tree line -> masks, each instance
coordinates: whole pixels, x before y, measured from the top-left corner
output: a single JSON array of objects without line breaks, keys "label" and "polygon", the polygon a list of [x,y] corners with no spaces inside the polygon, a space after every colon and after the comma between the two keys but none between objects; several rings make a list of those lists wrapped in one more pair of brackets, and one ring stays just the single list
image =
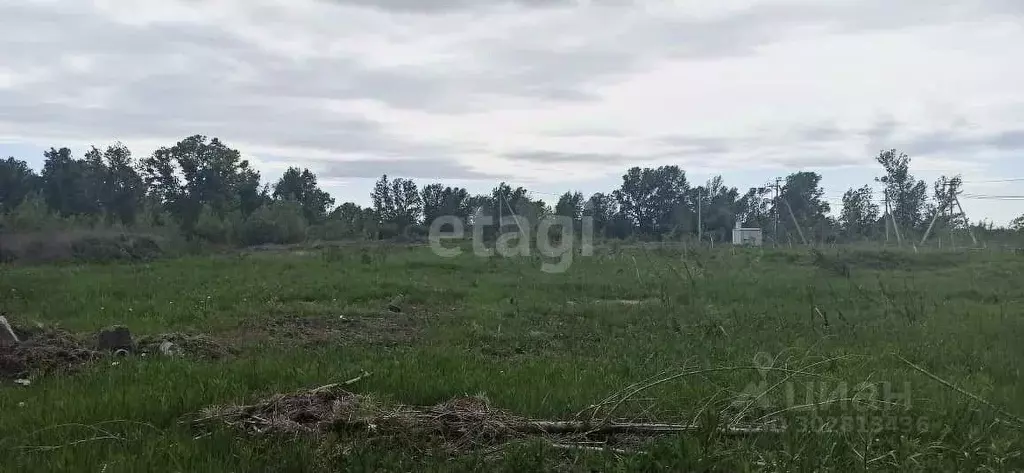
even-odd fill
[{"label": "tree line", "polygon": [[627,169],[617,189],[587,196],[575,191],[564,192],[551,206],[524,188],[501,182],[487,194],[472,194],[466,189],[433,182],[420,188],[410,179],[383,176],[373,185],[368,208],[348,201],[335,207],[335,200],[319,186],[316,175],[309,170],[291,166],[272,184],[264,183],[260,174],[236,151],[217,138],[194,135],[138,159],[120,142],[102,149],[94,147],[77,159],[68,148],[46,150],[41,172],[37,173],[24,161],[12,157],[0,161],[0,229],[9,232],[41,231],[61,226],[121,226],[127,228],[171,228],[190,238],[224,244],[292,243],[308,239],[372,239],[425,236],[430,223],[440,216],[456,216],[471,225],[479,216],[516,216],[529,225],[550,214],[570,217],[577,221],[590,216],[598,237],[675,240],[699,237],[717,242],[728,241],[735,225],[764,228],[766,239],[784,242],[882,239],[888,230],[919,236],[935,221],[939,227],[962,228],[970,223],[951,209],[963,182],[957,177],[943,177],[931,187],[910,173],[911,157],[891,149],[877,155],[883,194],[876,197],[869,185],[845,191],[841,207],[834,217],[817,172],[800,171],[744,192],[726,185],[720,175],[700,184],[690,183],[684,170],[674,165]]}]

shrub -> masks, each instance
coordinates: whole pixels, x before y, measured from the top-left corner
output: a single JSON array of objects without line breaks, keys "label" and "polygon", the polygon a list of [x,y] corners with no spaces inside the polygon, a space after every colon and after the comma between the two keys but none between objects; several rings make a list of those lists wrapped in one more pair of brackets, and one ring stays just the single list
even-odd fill
[{"label": "shrub", "polygon": [[395,238],[402,234],[401,230],[397,224],[391,223],[384,223],[379,225],[377,235],[379,240],[390,240]]},{"label": "shrub", "polygon": [[226,243],[229,235],[229,227],[222,218],[219,217],[209,205],[204,205],[201,210],[194,227],[193,231],[195,235],[205,240],[215,243]]},{"label": "shrub", "polygon": [[240,237],[241,242],[246,245],[299,243],[306,238],[306,222],[303,216],[301,207],[292,200],[275,202],[260,207],[245,221]]},{"label": "shrub", "polygon": [[72,256],[76,261],[97,263],[101,262],[122,261],[144,261],[154,259],[162,254],[160,247],[153,239],[142,236],[131,236],[122,234],[118,235],[89,236],[75,240],[71,244]]},{"label": "shrub", "polygon": [[96,231],[59,232],[40,232],[0,236],[0,258],[6,262],[25,263],[43,263],[77,261],[82,262],[147,261],[163,256],[166,252],[156,238],[146,235],[137,235]]}]

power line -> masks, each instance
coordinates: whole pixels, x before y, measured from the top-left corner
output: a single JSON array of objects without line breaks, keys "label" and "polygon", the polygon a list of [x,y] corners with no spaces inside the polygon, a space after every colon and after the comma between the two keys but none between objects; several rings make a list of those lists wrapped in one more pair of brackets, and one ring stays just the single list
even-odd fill
[{"label": "power line", "polygon": [[1024,178],[1004,178],[1006,179],[983,180],[973,180],[961,181],[964,183],[989,183],[1012,182],[1020,182],[1024,181]]},{"label": "power line", "polygon": [[966,194],[962,194],[963,198],[967,199],[982,200],[1024,200],[1024,195],[986,195]]}]

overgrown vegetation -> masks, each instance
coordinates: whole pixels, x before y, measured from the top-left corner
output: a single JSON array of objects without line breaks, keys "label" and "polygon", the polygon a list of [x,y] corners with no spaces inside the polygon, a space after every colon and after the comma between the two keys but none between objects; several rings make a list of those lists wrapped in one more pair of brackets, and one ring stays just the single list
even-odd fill
[{"label": "overgrown vegetation", "polygon": [[[1024,321],[1014,312],[1024,294],[1020,280],[1024,259],[1003,252],[875,251],[844,247],[818,250],[703,249],[672,244],[604,245],[560,275],[539,272],[539,258],[439,257],[415,245],[351,244],[317,249],[249,251],[237,254],[125,263],[2,268],[0,309],[17,327],[57,326],[90,355],[69,371],[38,366],[16,374],[32,380],[27,388],[8,381],[0,388],[0,469],[15,471],[258,471],[278,470],[473,471],[596,470],[749,471],[1014,471],[1024,469],[1022,427],[1024,388],[1018,375]],[[168,341],[197,350],[197,356],[92,357],[96,330],[116,324],[128,325],[146,347]],[[570,431],[518,434],[534,421],[593,426],[582,434]],[[610,424],[669,424],[657,435],[602,432]],[[315,387],[342,382],[344,391],[321,397]],[[276,425],[316,428],[274,430]]]}]

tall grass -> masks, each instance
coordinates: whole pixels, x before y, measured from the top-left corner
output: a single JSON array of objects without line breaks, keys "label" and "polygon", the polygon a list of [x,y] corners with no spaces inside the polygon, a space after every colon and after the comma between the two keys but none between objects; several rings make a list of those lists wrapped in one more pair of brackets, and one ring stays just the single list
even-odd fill
[{"label": "tall grass", "polygon": [[[88,334],[108,325],[126,323],[137,335],[179,331],[210,334],[241,349],[236,357],[209,362],[175,359],[106,360],[72,375],[36,377],[27,389],[9,383],[0,389],[0,468],[16,471],[236,471],[321,469],[374,470],[586,470],[851,471],[1020,470],[1024,445],[1012,416],[1023,417],[1024,385],[1018,380],[1024,320],[1016,313],[1024,294],[1021,278],[1024,259],[1003,253],[822,250],[819,256],[806,251],[655,246],[600,248],[593,257],[577,257],[568,273],[541,273],[539,258],[476,258],[470,253],[444,260],[417,246],[350,246],[335,249],[251,253],[128,264],[0,268],[0,307],[17,324],[45,323]],[[207,436],[179,420],[210,405],[249,402],[271,394],[345,380],[364,371],[374,373],[351,388],[389,402],[430,405],[460,395],[485,394],[495,406],[534,419],[569,419],[610,398],[600,415],[621,420],[697,423],[708,428],[655,440],[633,454],[559,449],[539,440],[455,457],[395,441],[375,439],[250,437],[226,427]],[[755,422],[785,427],[782,435],[722,436],[720,426]],[[397,294],[404,295],[401,314],[384,309]]]}]

